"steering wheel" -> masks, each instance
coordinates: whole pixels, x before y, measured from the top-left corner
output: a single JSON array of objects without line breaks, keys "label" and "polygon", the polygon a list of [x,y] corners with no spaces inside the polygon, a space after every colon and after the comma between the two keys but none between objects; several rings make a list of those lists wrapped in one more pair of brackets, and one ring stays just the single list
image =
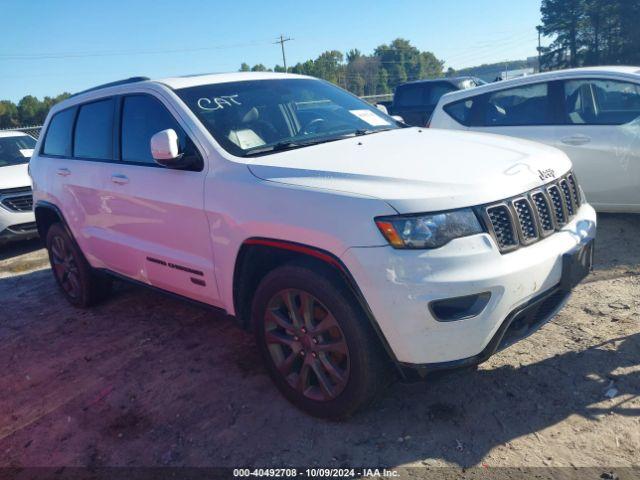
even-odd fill
[{"label": "steering wheel", "polygon": [[[315,118],[309,122],[303,127],[302,132],[305,135],[315,133],[317,133],[318,129],[321,125],[321,124],[325,122],[325,119],[321,118]],[[315,128],[311,128],[314,127],[315,125]]]}]

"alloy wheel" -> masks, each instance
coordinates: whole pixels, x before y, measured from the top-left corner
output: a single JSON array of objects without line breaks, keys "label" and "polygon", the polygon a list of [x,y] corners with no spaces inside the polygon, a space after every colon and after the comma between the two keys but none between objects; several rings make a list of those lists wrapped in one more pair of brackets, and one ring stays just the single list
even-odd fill
[{"label": "alloy wheel", "polygon": [[265,340],[272,359],[277,369],[291,387],[307,398],[317,401],[328,401],[337,397],[345,388],[348,382],[350,366],[349,351],[344,334],[333,314],[313,295],[298,289],[286,289],[273,296],[267,307],[264,320]]},{"label": "alloy wheel", "polygon": [[79,298],[81,291],[81,286],[78,266],[73,253],[67,245],[66,240],[61,236],[57,235],[52,238],[50,246],[52,267],[55,275],[63,289],[70,298]]}]

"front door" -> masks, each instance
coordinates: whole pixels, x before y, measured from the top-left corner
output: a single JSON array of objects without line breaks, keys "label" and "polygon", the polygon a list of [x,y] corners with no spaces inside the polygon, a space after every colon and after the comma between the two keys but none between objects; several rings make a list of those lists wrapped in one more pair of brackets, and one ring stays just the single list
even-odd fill
[{"label": "front door", "polygon": [[208,223],[203,207],[205,178],[207,166],[204,162],[201,171],[175,170],[156,165],[151,155],[150,139],[157,132],[171,128],[177,132],[182,153],[200,155],[179,122],[159,99],[149,94],[137,94],[119,98],[120,137],[119,146],[119,162],[112,163],[106,182],[109,195],[104,200],[104,207],[109,213],[109,236],[118,246],[115,256],[123,254],[124,258],[112,258],[115,270],[154,286],[207,303],[216,304],[218,297]]}]

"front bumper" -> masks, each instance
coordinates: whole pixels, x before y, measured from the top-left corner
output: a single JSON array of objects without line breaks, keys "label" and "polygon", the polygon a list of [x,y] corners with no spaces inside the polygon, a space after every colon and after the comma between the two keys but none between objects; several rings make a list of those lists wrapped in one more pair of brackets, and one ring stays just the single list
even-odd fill
[{"label": "front bumper", "polygon": [[[510,323],[538,300],[553,299],[546,302],[544,310],[532,324],[539,326],[554,315],[562,307],[568,296],[567,292],[556,292],[561,280],[563,255],[595,237],[596,223],[595,210],[585,203],[571,222],[549,237],[534,244],[506,254],[502,254],[488,233],[457,239],[438,249],[430,250],[396,250],[390,247],[350,248],[342,255],[342,260],[353,276],[377,323],[380,331],[397,362],[420,369],[447,368],[479,363],[505,344],[503,337]],[[448,322],[437,321],[429,307],[431,301],[477,294],[490,291],[491,297],[485,308],[476,316]]]},{"label": "front bumper", "polygon": [[20,240],[38,237],[38,235],[35,219],[34,211],[22,212],[12,212],[7,210],[0,206],[0,244],[15,240]]}]

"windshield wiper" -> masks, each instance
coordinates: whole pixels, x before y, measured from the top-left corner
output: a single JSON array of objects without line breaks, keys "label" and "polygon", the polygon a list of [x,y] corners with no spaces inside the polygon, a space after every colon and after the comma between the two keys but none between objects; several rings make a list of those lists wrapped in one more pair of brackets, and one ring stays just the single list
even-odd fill
[{"label": "windshield wiper", "polygon": [[245,153],[245,156],[255,155],[267,152],[274,152],[297,148],[308,145],[308,143],[302,143],[294,141],[283,141],[271,145],[267,145],[260,147],[255,148]]},{"label": "windshield wiper", "polygon": [[295,140],[279,142],[275,144],[258,147],[245,153],[245,156],[249,156],[286,150],[298,148],[330,142],[340,140],[344,138],[344,136],[338,136],[305,141],[295,141]]},{"label": "windshield wiper", "polygon": [[259,155],[265,153],[269,153],[304,147],[341,140],[353,136],[360,136],[391,130],[392,128],[386,129],[360,129],[339,135],[312,140],[304,141],[288,140],[269,145],[260,146],[246,152],[244,156],[248,156]]}]

